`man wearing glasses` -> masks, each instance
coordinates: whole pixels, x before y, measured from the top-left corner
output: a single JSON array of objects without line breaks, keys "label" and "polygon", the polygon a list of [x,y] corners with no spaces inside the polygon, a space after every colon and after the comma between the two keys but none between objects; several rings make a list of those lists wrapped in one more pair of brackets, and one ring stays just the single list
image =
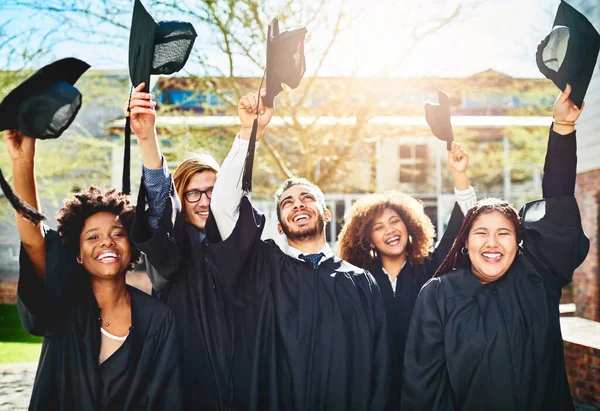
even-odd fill
[{"label": "man wearing glasses", "polygon": [[211,155],[205,152],[194,154],[180,164],[172,177],[160,152],[155,127],[156,115],[150,93],[144,93],[142,84],[133,91],[130,104],[131,128],[137,136],[143,163],[143,174],[136,211],[136,220],[131,234],[134,242],[147,255],[148,272],[154,291],[171,309],[176,317],[182,355],[184,410],[222,410],[231,408],[232,388],[230,371],[233,354],[233,328],[232,311],[234,307],[226,302],[219,281],[219,277],[204,234],[205,225],[208,218],[213,186],[216,182],[219,165]]}]

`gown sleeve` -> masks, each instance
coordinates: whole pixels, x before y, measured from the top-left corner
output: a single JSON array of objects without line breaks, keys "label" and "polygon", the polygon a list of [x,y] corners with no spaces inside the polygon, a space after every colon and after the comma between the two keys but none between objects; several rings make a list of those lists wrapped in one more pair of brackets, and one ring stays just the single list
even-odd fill
[{"label": "gown sleeve", "polygon": [[175,325],[174,315],[169,311],[160,330],[155,337],[156,339],[156,355],[153,367],[155,371],[149,383],[148,393],[150,393],[147,410],[149,411],[172,410],[183,410],[183,403],[181,357],[179,350],[180,345],[177,337],[177,333]]},{"label": "gown sleeve", "polygon": [[590,242],[583,230],[578,204],[574,196],[548,198],[528,203],[521,209],[523,232],[523,244],[524,256],[528,258],[540,272],[547,273],[557,287],[564,287],[572,281],[573,272],[585,259],[589,250]]},{"label": "gown sleeve", "polygon": [[206,226],[206,235],[210,245],[220,277],[234,302],[239,305],[244,306],[252,302],[269,284],[269,267],[268,254],[266,250],[267,245],[260,239],[265,223],[265,216],[253,208],[248,198],[244,195],[239,206],[239,215],[232,233],[223,241],[212,212],[209,215]]},{"label": "gown sleeve", "polygon": [[186,235],[184,215],[181,211],[181,203],[177,195],[173,182],[171,182],[168,198],[165,203],[163,212],[158,221],[156,229],[150,226],[145,192],[146,188],[142,179],[136,207],[135,220],[132,229],[131,237],[134,243],[146,256],[151,266],[148,272],[154,290],[158,292],[163,290],[173,280],[173,276],[178,272],[185,255],[189,252],[189,246]]},{"label": "gown sleeve", "polygon": [[53,321],[57,319],[68,302],[75,280],[74,276],[79,268],[74,254],[66,250],[63,245],[59,233],[44,226],[46,252],[45,281],[35,275],[31,262],[22,245],[20,251],[19,262],[19,278],[17,292],[17,305],[23,328],[32,335],[43,336],[47,332]]},{"label": "gown sleeve", "polygon": [[447,372],[444,345],[444,299],[442,294],[441,279],[433,278],[424,285],[415,303],[407,338],[404,361],[401,401],[401,409],[416,411],[448,411],[454,409],[452,398],[452,393]]},{"label": "gown sleeve", "polygon": [[382,296],[374,278],[368,272],[368,275],[373,283],[372,290],[373,313],[375,321],[375,334],[373,351],[374,367],[374,374],[371,383],[371,389],[372,395],[370,403],[370,410],[386,410],[389,402],[390,394],[391,367],[392,363],[390,356],[391,352],[390,348],[391,340],[388,330],[387,320]]},{"label": "gown sleeve", "polygon": [[545,160],[542,184],[544,199],[526,204],[521,210],[521,214],[523,233],[523,248],[525,256],[540,272],[547,273],[557,287],[562,288],[571,282],[574,270],[581,264],[586,257],[589,250],[590,243],[583,230],[578,204],[574,196],[577,160],[576,151],[576,139],[575,132],[563,136],[555,132],[551,128]]},{"label": "gown sleeve", "polygon": [[447,255],[451,248],[461,228],[464,219],[464,215],[458,203],[455,203],[446,229],[441,239],[433,252],[429,258],[425,260],[425,271],[429,277],[432,277],[439,267]]}]

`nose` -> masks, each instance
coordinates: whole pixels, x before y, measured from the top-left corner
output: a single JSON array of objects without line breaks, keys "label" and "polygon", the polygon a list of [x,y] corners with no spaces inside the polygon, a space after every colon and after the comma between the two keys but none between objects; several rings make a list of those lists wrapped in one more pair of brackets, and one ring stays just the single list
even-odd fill
[{"label": "nose", "polygon": [[493,247],[494,247],[498,244],[496,236],[492,234],[488,235],[488,236],[486,241],[488,246]]},{"label": "nose", "polygon": [[304,207],[304,205],[300,199],[301,198],[296,198],[294,202],[294,209]]},{"label": "nose", "polygon": [[109,247],[114,245],[115,243],[113,238],[111,237],[113,236],[107,235],[109,236],[104,236],[101,242],[100,246],[103,247]]},{"label": "nose", "polygon": [[201,193],[201,196],[198,202],[199,205],[206,207],[210,205],[210,199],[206,193]]}]

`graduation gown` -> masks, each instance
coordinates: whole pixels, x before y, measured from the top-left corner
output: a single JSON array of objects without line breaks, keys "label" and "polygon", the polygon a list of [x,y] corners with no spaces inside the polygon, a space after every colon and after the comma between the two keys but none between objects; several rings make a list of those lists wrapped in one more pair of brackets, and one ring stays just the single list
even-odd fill
[{"label": "graduation gown", "polygon": [[[247,197],[242,197],[239,218],[232,234],[225,241],[210,244],[222,279],[235,304],[245,308],[244,325],[239,328],[242,347],[235,347],[252,353],[246,364],[234,363],[234,378],[248,379],[247,410],[293,410],[297,411],[336,410],[386,410],[390,370],[389,340],[383,304],[378,287],[369,273],[337,258],[331,258],[321,263],[316,271],[307,263],[288,256],[272,240],[262,241],[260,237],[265,223],[264,217],[252,207]],[[209,217],[206,232],[212,243],[219,237],[213,217]]]},{"label": "graduation gown", "polygon": [[135,222],[131,234],[135,244],[146,256],[151,265],[147,270],[158,297],[172,310],[177,321],[177,330],[181,346],[185,410],[216,410],[229,409],[231,405],[232,391],[230,371],[233,353],[233,325],[231,304],[226,304],[218,280],[218,273],[206,240],[201,240],[197,228],[186,222],[173,183],[171,188],[164,212],[159,220],[157,231],[149,227],[145,199],[145,188],[143,178],[136,208]]},{"label": "graduation gown", "polygon": [[407,261],[396,279],[396,293],[392,287],[388,276],[383,270],[380,260],[377,261],[373,270],[373,274],[380,288],[384,303],[392,345],[392,372],[390,410],[396,410],[400,409],[402,373],[406,340],[414,303],[422,287],[434,274],[448,253],[461,227],[464,216],[458,204],[455,204],[447,227],[438,245],[422,265],[414,265]]},{"label": "graduation gown", "polygon": [[180,384],[179,348],[173,315],[165,305],[133,287],[127,287],[131,297],[131,316],[132,324],[129,335],[123,345],[102,364],[98,364],[100,345],[99,309],[91,289],[89,276],[75,261],[75,256],[63,248],[59,234],[51,230],[46,233],[46,281],[41,281],[35,274],[26,252],[21,247],[20,260],[20,274],[18,286],[18,308],[24,330],[32,334],[44,337],[29,410],[182,410],[182,395]]},{"label": "graduation gown", "polygon": [[529,203],[522,208],[523,240],[520,251],[506,274],[496,281],[483,285],[472,274],[470,268],[461,268],[431,280],[424,286],[415,304],[406,345],[402,399],[402,408],[408,410],[544,410],[574,410],[566,375],[559,312],[561,288],[571,282],[573,272],[585,259],[590,243],[583,232],[577,202],[573,196],[544,199]]}]

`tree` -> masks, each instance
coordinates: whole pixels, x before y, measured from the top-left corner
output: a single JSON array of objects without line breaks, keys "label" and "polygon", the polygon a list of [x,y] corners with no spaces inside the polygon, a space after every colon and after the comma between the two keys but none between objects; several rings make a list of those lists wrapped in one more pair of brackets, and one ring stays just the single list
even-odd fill
[{"label": "tree", "polygon": [[[354,50],[368,51],[376,47],[382,51],[378,76],[402,74],[402,64],[421,41],[459,19],[462,13],[474,5],[476,1],[447,3],[436,0],[426,0],[421,2],[384,0],[375,2],[308,0],[276,0],[266,3],[255,0],[207,0],[201,1],[159,0],[150,2],[155,19],[180,19],[192,22],[200,34],[189,64],[194,75],[204,80],[207,88],[235,107],[239,98],[253,89],[240,88],[239,77],[249,73],[260,77],[264,68],[267,24],[271,17],[278,15],[282,29],[309,25],[306,46],[308,72],[299,90],[285,91],[277,98],[277,113],[285,119],[284,127],[271,128],[261,143],[255,174],[255,191],[272,191],[272,185],[283,178],[295,174],[309,178],[327,191],[356,191],[350,182],[341,179],[352,169],[363,166],[370,170],[370,164],[361,165],[356,155],[372,150],[368,124],[378,100],[379,90],[366,91],[362,96],[353,95],[351,88],[319,90],[319,77],[343,72],[358,82],[366,62],[358,56],[350,58]],[[8,3],[40,12],[60,25],[84,34],[76,40],[87,43],[112,43],[122,48],[126,43],[132,6],[131,1],[105,0],[8,0]],[[319,119],[330,114],[352,117],[351,124],[321,128]],[[310,109],[312,119],[301,118]],[[315,98],[323,98],[322,104],[314,104]],[[198,139],[198,144],[207,145],[205,139]],[[336,64],[344,66],[340,71]]]}]

